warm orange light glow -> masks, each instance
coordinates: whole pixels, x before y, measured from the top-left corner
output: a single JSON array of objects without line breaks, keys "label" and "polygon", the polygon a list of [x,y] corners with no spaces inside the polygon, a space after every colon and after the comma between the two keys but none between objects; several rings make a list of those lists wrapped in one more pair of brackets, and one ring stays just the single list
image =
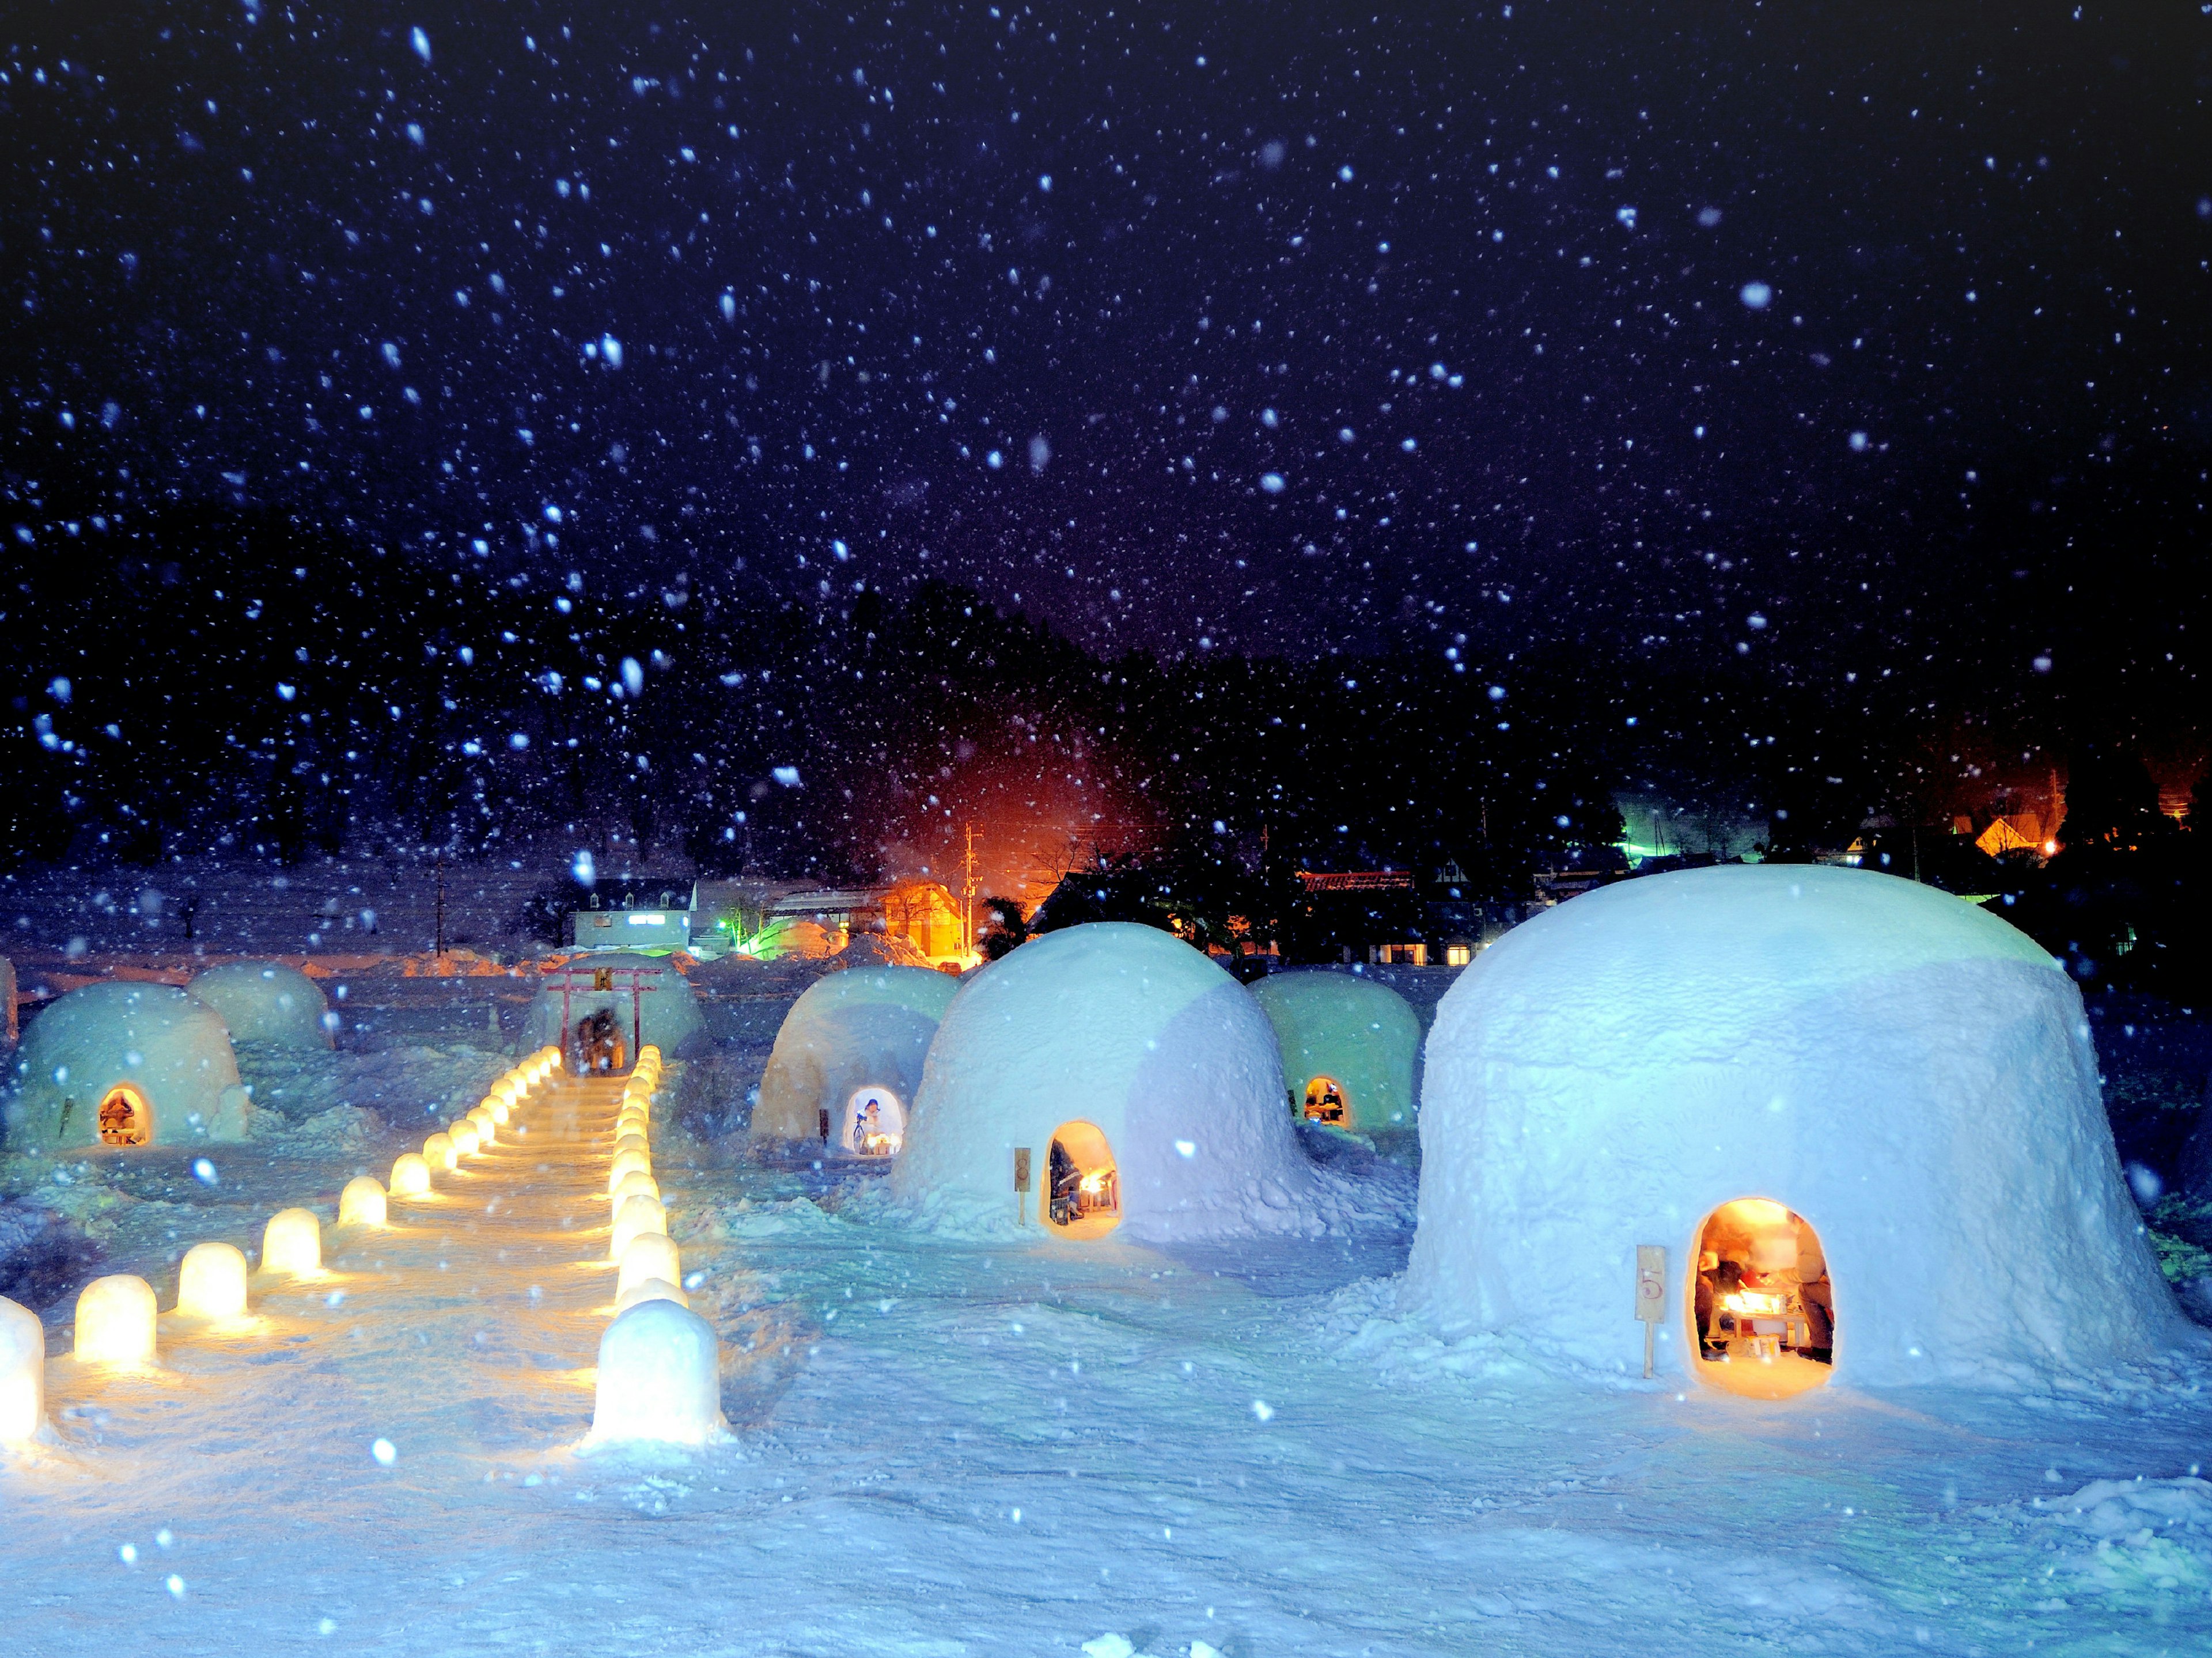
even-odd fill
[{"label": "warm orange light glow", "polygon": [[133,1366],[152,1363],[156,1353],[156,1305],[153,1291],[143,1278],[119,1273],[95,1278],[81,1291],[76,1308],[74,1356],[80,1363]]},{"label": "warm orange light glow", "polygon": [[46,1332],[39,1316],[13,1302],[0,1297],[0,1444],[20,1444],[36,1439],[46,1428],[45,1415]]},{"label": "warm orange light glow", "polygon": [[424,1159],[419,1154],[409,1153],[401,1156],[394,1162],[388,1183],[390,1195],[394,1198],[414,1198],[428,1194],[431,1188],[430,1171]]},{"label": "warm orange light glow", "polygon": [[350,1180],[342,1192],[339,1208],[338,1224],[343,1227],[361,1225],[379,1226],[386,1224],[388,1208],[385,1188],[371,1176],[361,1175]]},{"label": "warm orange light glow", "polygon": [[666,1233],[666,1214],[664,1206],[656,1199],[640,1195],[624,1199],[616,1211],[608,1258],[619,1265],[628,1245],[640,1235]]},{"label": "warm orange light glow", "polygon": [[319,1274],[321,1265],[319,1223],[312,1212],[295,1206],[281,1211],[269,1219],[264,1230],[260,1266],[263,1272],[310,1278]]},{"label": "warm orange light glow", "polygon": [[248,1268],[244,1253],[228,1242],[211,1242],[194,1245],[185,1255],[179,1267],[176,1313],[184,1318],[214,1321],[234,1320],[246,1315],[248,1306]]},{"label": "warm orange light glow", "polygon": [[680,1252],[675,1242],[662,1233],[635,1236],[619,1258],[617,1294],[648,1279],[658,1278],[680,1284],[682,1278]]},{"label": "warm orange light glow", "polygon": [[457,1167],[459,1154],[452,1136],[439,1131],[427,1137],[422,1148],[422,1157],[434,1173],[449,1172]]}]

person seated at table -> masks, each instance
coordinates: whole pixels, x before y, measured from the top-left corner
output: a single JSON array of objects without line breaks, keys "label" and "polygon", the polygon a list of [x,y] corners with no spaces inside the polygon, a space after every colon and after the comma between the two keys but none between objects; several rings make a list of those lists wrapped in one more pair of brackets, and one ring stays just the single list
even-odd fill
[{"label": "person seated at table", "polygon": [[1743,1269],[1739,1262],[1719,1260],[1713,1251],[1707,1251],[1702,1255],[1697,1295],[1697,1310],[1700,1327],[1701,1351],[1705,1357],[1717,1357],[1726,1351],[1729,1339],[1735,1329],[1735,1315],[1726,1308],[1724,1298],[1743,1288]]}]

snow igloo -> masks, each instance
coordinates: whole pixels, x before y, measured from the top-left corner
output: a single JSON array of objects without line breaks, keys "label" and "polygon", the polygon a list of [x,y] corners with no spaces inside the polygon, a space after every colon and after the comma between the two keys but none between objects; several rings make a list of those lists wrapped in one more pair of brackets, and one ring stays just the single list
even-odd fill
[{"label": "snow igloo", "polygon": [[1416,1074],[1421,1037],[1419,1017],[1403,996],[1365,977],[1326,970],[1310,970],[1270,975],[1249,990],[1274,1029],[1292,1113],[1311,1121],[1364,1135],[1412,1131],[1416,1121]]},{"label": "snow igloo", "polygon": [[854,1155],[896,1155],[903,1145],[908,1116],[932,1039],[960,987],[957,979],[933,969],[887,966],[856,968],[829,975],[811,986],[793,1005],[781,1027],[762,1079],[750,1129],[756,1138],[822,1140]]},{"label": "snow igloo", "polygon": [[931,1042],[890,1190],[929,1221],[961,1227],[1021,1223],[1066,1238],[1092,1238],[1117,1230],[1148,1242],[1311,1228],[1313,1180],[1283,1105],[1283,1082],[1272,1029],[1249,993],[1203,954],[1164,932],[1139,925],[1104,922],[1052,931],[964,980]]},{"label": "snow igloo", "polygon": [[189,993],[221,1014],[234,1043],[264,1045],[276,1048],[329,1049],[334,1045],[326,1017],[330,1011],[327,998],[315,981],[299,970],[277,963],[246,961],[224,964],[203,971],[190,982]]},{"label": "snow igloo", "polygon": [[10,1140],[16,1147],[55,1151],[104,1146],[125,1149],[208,1140],[233,1141],[245,1139],[251,1114],[250,1100],[240,1080],[228,1028],[216,1011],[179,988],[153,983],[106,982],[82,987],[58,998],[33,1021],[18,1054],[19,1088],[9,1112]]},{"label": "snow igloo", "polygon": [[[668,957],[595,951],[574,957],[549,973],[529,1005],[519,1045],[525,1054],[551,1045],[564,1055],[574,1074],[590,1069],[628,1069],[643,1046],[657,1046],[668,1058],[678,1057],[684,1042],[703,1027],[696,994],[686,977]],[[593,1066],[583,1058],[596,1050],[609,1063]],[[633,975],[642,987],[633,999]]]},{"label": "snow igloo", "polygon": [[1996,916],[1936,890],[1887,875],[1824,866],[1725,866],[1629,881],[1579,896],[1513,930],[1477,959],[1444,997],[1425,1052],[1419,1223],[1407,1273],[1407,1297],[1449,1329],[1511,1332],[1577,1367],[1640,1372],[1639,1246],[1650,1248],[1657,1371],[1742,1393],[1780,1397],[1824,1383],[2005,1386],[2140,1359],[2203,1339],[2183,1322],[2149,1254],[2113,1149],[2078,992],[2046,952]]}]

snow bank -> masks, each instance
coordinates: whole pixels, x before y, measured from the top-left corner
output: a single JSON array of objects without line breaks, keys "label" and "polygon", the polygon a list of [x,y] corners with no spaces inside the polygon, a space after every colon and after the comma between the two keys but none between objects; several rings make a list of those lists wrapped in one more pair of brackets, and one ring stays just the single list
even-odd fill
[{"label": "snow bank", "polygon": [[305,974],[278,963],[237,962],[207,969],[191,981],[190,993],[216,1010],[227,1025],[234,1042],[308,1048],[331,1048],[334,1043],[326,1020],[330,1005],[321,989]]},{"label": "snow bank", "polygon": [[902,1107],[914,1102],[929,1044],[959,988],[959,981],[933,969],[888,967],[850,969],[818,980],[796,1000],[778,1032],[751,1119],[751,1133],[760,1138],[816,1139],[825,1111],[836,1135],[848,1102],[864,1087],[887,1090]]},{"label": "snow bank", "polygon": [[931,1044],[890,1191],[933,1224],[963,1228],[1014,1224],[1013,1151],[1027,1147],[1033,1158],[1026,1224],[1038,1227],[1049,1145],[1062,1125],[1087,1122],[1104,1136],[1118,1170],[1121,1230],[1148,1242],[1318,1228],[1318,1188],[1293,1137],[1272,1030],[1249,995],[1203,954],[1161,931],[1133,924],[1092,924],[1047,933],[965,980]]},{"label": "snow bank", "polygon": [[667,1056],[677,1057],[685,1040],[702,1029],[702,1022],[696,995],[683,973],[668,958],[595,950],[571,960],[574,982],[568,997],[568,1030],[562,1029],[562,994],[557,977],[538,993],[528,1008],[517,1050],[526,1054],[549,1044],[568,1053],[577,1022],[602,1010],[612,1012],[626,1044],[633,1042],[631,992],[626,987],[601,992],[588,988],[587,971],[600,969],[659,969],[637,1002],[642,1033],[635,1038],[637,1045],[657,1045]]},{"label": "snow bank", "polygon": [[121,1089],[143,1106],[143,1145],[168,1145],[196,1140],[236,1140],[246,1138],[252,1108],[240,1082],[228,1030],[216,1011],[180,989],[151,983],[112,982],[83,986],[56,999],[32,1023],[18,1055],[19,1089],[7,1114],[12,1150],[74,1148],[100,1145],[101,1102]]},{"label": "snow bank", "polygon": [[1319,1078],[1335,1084],[1344,1098],[1344,1118],[1334,1126],[1362,1134],[1409,1130],[1415,1125],[1417,1066],[1421,1040],[1419,1021],[1411,1005],[1394,990],[1363,977],[1322,969],[1272,975],[1252,986],[1250,992],[1273,1027],[1293,1111],[1304,1111],[1309,1087]]},{"label": "snow bank", "polygon": [[1703,1221],[1717,1206],[1743,1196],[1773,1199],[1805,1218],[1824,1245],[1836,1309],[1835,1380],[1873,1386],[1933,1382],[1996,1386],[2147,1358],[2204,1339],[2181,1320],[2144,1243],[2100,1101],[2088,1030],[2074,985],[2031,940],[1979,908],[1912,882],[1852,870],[1771,865],[1689,872],[1626,883],[1579,897],[1514,930],[1476,959],[1443,999],[1427,1048],[1422,1117],[1421,1218],[1407,1275],[1407,1297],[1446,1331],[1512,1331],[1570,1362],[1608,1372],[1641,1364],[1641,1329],[1632,1316],[1637,1245],[1665,1245],[1668,1261],[1660,1369],[1680,1376],[1692,1364],[1688,1275]]}]

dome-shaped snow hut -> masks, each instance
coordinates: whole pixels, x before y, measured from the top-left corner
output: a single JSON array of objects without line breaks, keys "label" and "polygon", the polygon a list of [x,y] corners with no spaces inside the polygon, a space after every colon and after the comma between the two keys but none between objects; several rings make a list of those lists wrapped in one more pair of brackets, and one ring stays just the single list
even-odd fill
[{"label": "dome-shaped snow hut", "polygon": [[1250,993],[1267,1017],[1275,1032],[1293,1114],[1318,1123],[1368,1135],[1407,1131],[1415,1125],[1415,1076],[1421,1038],[1419,1017],[1405,999],[1387,987],[1365,977],[1322,969],[1271,975],[1252,986]]},{"label": "dome-shaped snow hut", "polygon": [[1147,1242],[1307,1228],[1312,1222],[1310,1173],[1283,1107],[1281,1073],[1271,1028],[1247,993],[1204,955],[1166,933],[1141,925],[1099,923],[1059,930],[1035,938],[964,981],[932,1042],[891,1190],[925,1214],[959,1225],[1015,1220],[1065,1236],[1096,1236],[1120,1226]]},{"label": "dome-shaped snow hut", "polygon": [[658,1046],[667,1057],[678,1057],[684,1042],[703,1027],[696,995],[684,973],[667,957],[594,951],[547,971],[529,1007],[520,1039],[520,1050],[526,1054],[544,1046],[557,1048],[575,1075],[592,1070],[627,1070],[643,1046]]},{"label": "dome-shaped snow hut", "polygon": [[334,1044],[325,1019],[330,1004],[319,986],[303,972],[277,963],[246,961],[224,964],[203,971],[190,982],[190,993],[221,1014],[234,1043],[249,1043],[294,1048],[331,1048]]},{"label": "dome-shaped snow hut", "polygon": [[1766,865],[1686,872],[1623,883],[1577,897],[1512,931],[1477,959],[1444,998],[1426,1049],[1419,1224],[1407,1275],[1409,1295],[1449,1327],[1515,1331],[1573,1363],[1602,1370],[1640,1368],[1639,1245],[1666,1250],[1656,1296],[1657,1367],[1740,1392],[1783,1395],[1830,1379],[1864,1385],[1979,1383],[2137,1359],[2191,1339],[2148,1251],[2113,1150],[2078,993],[2065,974],[2028,938],[1975,905],[1901,878],[1838,868]]},{"label": "dome-shaped snow hut", "polygon": [[862,967],[829,975],[811,986],[794,1003],[780,1029],[762,1079],[750,1129],[755,1137],[793,1139],[820,1139],[845,1151],[863,1155],[893,1155],[900,1150],[930,1042],[960,986],[957,979],[933,969],[897,967]]},{"label": "dome-shaped snow hut", "polygon": [[19,1090],[9,1110],[9,1139],[15,1146],[52,1150],[100,1146],[130,1147],[245,1139],[252,1107],[239,1077],[228,1029],[215,1010],[180,989],[152,983],[106,982],[82,987],[58,998],[32,1023],[18,1056]]}]

